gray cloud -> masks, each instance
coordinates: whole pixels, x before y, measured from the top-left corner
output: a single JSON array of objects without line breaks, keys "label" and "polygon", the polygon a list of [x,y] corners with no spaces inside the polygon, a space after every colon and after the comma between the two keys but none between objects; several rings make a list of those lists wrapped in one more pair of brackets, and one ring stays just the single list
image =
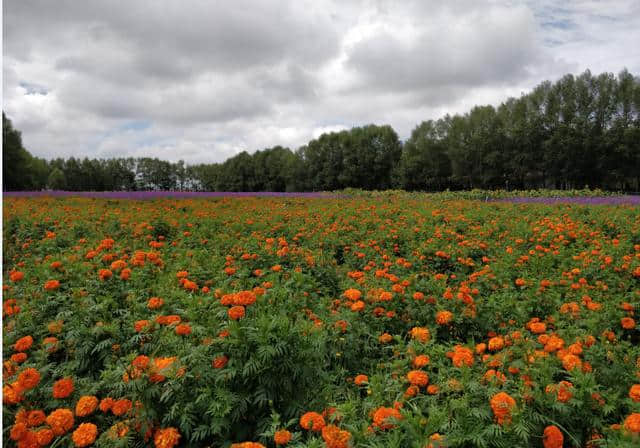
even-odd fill
[{"label": "gray cloud", "polygon": [[11,0],[3,2],[3,108],[23,135],[25,146],[38,156],[154,156],[191,162],[220,161],[242,150],[251,151],[279,144],[296,147],[323,131],[370,123],[390,123],[404,137],[422,120],[463,111],[477,103],[495,103],[533,87],[542,80],[556,78],[569,71],[617,71],[625,67],[638,74],[640,54],[630,49],[629,42],[640,40],[640,4],[634,0],[606,3],[588,0],[574,2],[495,0],[488,1],[356,0],[349,2],[334,0],[219,1],[121,0],[39,0]]}]

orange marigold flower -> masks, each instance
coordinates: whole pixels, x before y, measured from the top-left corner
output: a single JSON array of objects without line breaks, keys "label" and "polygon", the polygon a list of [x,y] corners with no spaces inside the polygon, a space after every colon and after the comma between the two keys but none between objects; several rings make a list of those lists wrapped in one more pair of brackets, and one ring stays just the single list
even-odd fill
[{"label": "orange marigold flower", "polygon": [[125,414],[131,410],[132,406],[131,400],[127,399],[120,399],[115,401],[114,401],[111,407],[111,412],[117,416],[121,416]]},{"label": "orange marigold flower", "polygon": [[325,442],[327,448],[347,448],[349,444],[349,440],[351,439],[351,434],[347,431],[339,429],[336,425],[327,425],[322,430],[322,437]]},{"label": "orange marigold flower", "polygon": [[560,402],[566,402],[570,400],[573,396],[572,392],[573,384],[567,381],[562,381],[556,385],[548,385],[545,389],[545,393],[552,393],[556,394],[556,399]]},{"label": "orange marigold flower", "polygon": [[21,281],[24,277],[24,273],[20,271],[11,271],[10,274],[10,281],[15,283]]},{"label": "orange marigold flower", "polygon": [[146,328],[150,326],[150,321],[146,320],[139,320],[134,323],[134,330],[139,333],[140,332],[141,332]]},{"label": "orange marigold flower", "polygon": [[362,296],[362,292],[357,289],[350,288],[352,289],[347,289],[343,294],[346,298],[350,300],[355,301],[359,300]]},{"label": "orange marigold flower", "polygon": [[132,365],[137,368],[145,370],[149,364],[150,360],[149,356],[143,355],[139,355],[132,361]]},{"label": "orange marigold flower", "polygon": [[244,306],[232,306],[228,311],[228,316],[233,320],[238,320],[244,317],[245,315],[245,310]]},{"label": "orange marigold flower", "polygon": [[325,421],[322,415],[315,412],[306,412],[300,419],[300,425],[302,428],[316,432],[320,432],[325,425]]},{"label": "orange marigold flower", "polygon": [[510,422],[511,414],[511,410],[515,407],[516,403],[514,399],[511,396],[504,392],[499,392],[491,398],[490,403],[491,408],[497,421],[500,425]]},{"label": "orange marigold flower", "polygon": [[146,306],[150,309],[157,309],[163,306],[164,302],[163,298],[157,297],[151,297],[148,301]]},{"label": "orange marigold flower", "polygon": [[436,315],[436,323],[439,325],[445,325],[451,322],[453,318],[453,313],[449,312],[451,311],[439,311]]},{"label": "orange marigold flower", "polygon": [[537,334],[541,334],[545,332],[546,330],[546,324],[543,322],[535,322],[530,324],[529,329],[532,333]]},{"label": "orange marigold flower", "polygon": [[48,291],[52,291],[58,289],[60,285],[60,282],[57,280],[48,280],[44,285],[44,289]]},{"label": "orange marigold flower", "polygon": [[423,367],[429,364],[430,360],[428,356],[426,355],[418,355],[412,362],[413,366],[417,368]]},{"label": "orange marigold flower", "polygon": [[55,382],[53,386],[53,397],[59,399],[65,398],[69,396],[73,392],[74,388],[73,379],[71,378],[64,378]]},{"label": "orange marigold flower", "polygon": [[394,420],[401,420],[402,416],[398,410],[394,408],[380,407],[373,412],[373,426],[381,430],[391,429],[395,427]]},{"label": "orange marigold flower", "polygon": [[74,424],[74,419],[72,411],[68,409],[64,408],[60,408],[55,410],[48,415],[46,419],[46,423],[50,426],[55,436],[59,436],[64,434],[72,428]]},{"label": "orange marigold flower", "polygon": [[562,363],[564,368],[568,371],[570,371],[576,368],[581,369],[582,367],[582,363],[581,359],[577,356],[572,354],[566,354],[562,359]]},{"label": "orange marigold flower", "polygon": [[176,334],[181,335],[190,335],[192,330],[189,324],[180,324],[176,326],[175,330]]},{"label": "orange marigold flower", "polygon": [[99,272],[99,279],[103,281],[108,279],[112,277],[113,276],[113,272],[111,270],[107,269],[100,269]]},{"label": "orange marigold flower", "polygon": [[33,337],[29,335],[18,339],[14,345],[14,350],[18,351],[19,352],[23,352],[29,349],[33,344]]},{"label": "orange marigold flower", "polygon": [[156,448],[172,448],[177,445],[181,436],[178,430],[173,427],[166,428],[157,430],[154,436],[154,444]]},{"label": "orange marigold flower", "polygon": [[253,291],[245,290],[237,293],[233,295],[233,304],[236,305],[249,306],[256,302],[257,296]]},{"label": "orange marigold flower", "polygon": [[635,328],[635,320],[629,317],[626,317],[621,319],[621,324],[622,328],[627,330],[631,330]]},{"label": "orange marigold flower", "polygon": [[393,338],[390,334],[386,333],[381,334],[378,339],[380,343],[386,344],[387,343],[391,342]]},{"label": "orange marigold flower", "polygon": [[640,413],[633,413],[624,420],[623,427],[628,431],[635,434],[640,434]]},{"label": "orange marigold flower", "polygon": [[429,378],[426,372],[419,370],[413,370],[407,373],[407,377],[408,381],[413,385],[419,386],[420,387],[426,387],[429,381]]},{"label": "orange marigold flower", "polygon": [[82,396],[78,401],[75,408],[75,414],[79,417],[83,417],[92,414],[95,410],[98,405],[99,401],[97,397],[93,396]]},{"label": "orange marigold flower", "polygon": [[283,429],[275,432],[274,437],[274,441],[276,445],[286,445],[291,440],[292,436],[292,434],[287,430]]},{"label": "orange marigold flower", "polygon": [[469,348],[460,346],[459,345],[454,347],[454,351],[450,352],[452,361],[455,367],[461,367],[465,366],[469,367],[473,365],[474,362],[473,353]]},{"label": "orange marigold flower", "polygon": [[563,444],[564,438],[561,432],[556,426],[552,425],[548,426],[544,429],[543,442],[544,448],[562,448]]},{"label": "orange marigold flower", "polygon": [[2,398],[3,396],[3,404],[16,404],[22,401],[24,398],[23,394],[24,390],[18,381],[13,383],[7,384],[3,386]]},{"label": "orange marigold flower", "polygon": [[103,412],[107,413],[106,412],[110,411],[115,401],[113,398],[108,397],[103,399],[102,399],[99,404],[99,409]]},{"label": "orange marigold flower", "polygon": [[488,347],[490,351],[498,351],[505,347],[504,346],[505,343],[503,338],[498,336],[497,336],[495,337],[494,337],[489,340]]},{"label": "orange marigold flower", "polygon": [[430,337],[430,333],[428,329],[423,327],[413,327],[410,331],[411,338],[419,341],[423,343],[425,343],[429,341]]},{"label": "orange marigold flower", "polygon": [[361,374],[360,374],[356,376],[353,383],[359,386],[363,384],[368,382],[368,378],[367,375]]},{"label": "orange marigold flower", "polygon": [[225,367],[228,361],[228,360],[227,356],[223,355],[222,355],[215,358],[214,359],[212,363],[213,368],[217,369],[221,369]]},{"label": "orange marigold flower", "polygon": [[357,312],[362,311],[365,307],[365,302],[360,300],[359,300],[355,302],[350,306],[351,311]]},{"label": "orange marigold flower", "polygon": [[35,434],[36,438],[36,440],[39,446],[46,446],[50,444],[55,436],[54,432],[51,429],[47,428],[46,428],[38,430]]},{"label": "orange marigold flower", "polygon": [[72,439],[76,447],[86,447],[94,443],[96,439],[98,432],[97,426],[92,423],[81,423],[78,427],[72,434]]},{"label": "orange marigold flower", "polygon": [[632,385],[629,391],[629,397],[635,402],[640,402],[640,384],[635,384],[633,385]]},{"label": "orange marigold flower", "polygon": [[41,425],[45,422],[46,418],[46,417],[45,413],[41,410],[33,410],[28,413],[27,420],[27,426],[32,427],[40,426]]},{"label": "orange marigold flower", "polygon": [[17,441],[23,438],[26,434],[28,430],[26,424],[21,422],[13,425],[10,431],[10,439]]},{"label": "orange marigold flower", "polygon": [[40,374],[38,370],[34,368],[27,368],[20,373],[18,377],[18,382],[23,390],[27,390],[32,389],[38,385],[40,381]]}]

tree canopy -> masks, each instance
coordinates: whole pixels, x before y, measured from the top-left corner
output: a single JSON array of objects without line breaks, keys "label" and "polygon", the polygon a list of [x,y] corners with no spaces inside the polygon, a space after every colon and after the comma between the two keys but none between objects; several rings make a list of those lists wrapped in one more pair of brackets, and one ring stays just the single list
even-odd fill
[{"label": "tree canopy", "polygon": [[391,126],[372,124],[343,131],[323,134],[294,151],[280,146],[259,150],[251,154],[245,150],[221,163],[186,165],[181,161],[174,163],[153,158],[81,159],[74,158],[47,160],[34,157],[23,147],[21,136],[3,112],[3,190],[67,189],[72,191],[129,190],[263,191],[324,191],[351,188],[378,190],[393,188],[434,191],[443,189],[500,188],[512,189],[547,188],[566,189],[587,187],[627,191],[640,191],[640,80],[624,69],[616,76],[608,72],[595,76],[588,71],[576,76],[569,74],[554,83],[546,81],[519,98],[510,98],[497,106],[476,106],[466,113],[422,122],[415,127],[404,144]]}]

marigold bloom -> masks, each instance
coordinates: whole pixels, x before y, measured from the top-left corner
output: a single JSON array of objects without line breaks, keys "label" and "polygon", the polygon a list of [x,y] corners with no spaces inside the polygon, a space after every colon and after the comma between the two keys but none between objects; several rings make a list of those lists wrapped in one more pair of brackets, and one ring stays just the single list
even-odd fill
[{"label": "marigold bloom", "polygon": [[511,396],[504,392],[499,392],[491,398],[490,403],[491,408],[497,421],[500,425],[510,422],[511,410],[515,407],[516,403],[514,399]]},{"label": "marigold bloom", "polygon": [[98,432],[97,426],[92,423],[81,423],[78,427],[72,434],[72,439],[75,445],[80,448],[89,446],[89,445],[93,444],[96,439]]},{"label": "marigold bloom", "polygon": [[363,384],[368,382],[368,378],[367,375],[361,374],[360,374],[356,376],[353,383],[359,386]]},{"label": "marigold bloom", "polygon": [[398,410],[394,408],[380,407],[373,414],[373,426],[381,430],[391,429],[395,427],[393,420],[401,420],[402,416]]},{"label": "marigold bloom", "polygon": [[365,302],[360,300],[359,300],[355,302],[350,306],[351,311],[358,312],[362,311],[365,307]]},{"label": "marigold bloom", "polygon": [[455,367],[461,367],[465,366],[469,367],[473,365],[474,362],[473,353],[469,348],[460,346],[459,345],[454,347],[454,351],[450,352],[452,361]]},{"label": "marigold bloom", "polygon": [[74,424],[74,419],[72,411],[68,409],[64,408],[60,408],[55,410],[48,415],[46,419],[46,423],[50,426],[55,436],[59,436],[64,434],[72,428]]},{"label": "marigold bloom", "polygon": [[420,387],[426,387],[429,381],[429,378],[426,372],[419,370],[413,370],[407,373],[407,377],[408,381],[413,385],[419,386]]},{"label": "marigold bloom", "polygon": [[60,282],[57,280],[48,280],[44,285],[44,289],[48,291],[52,291],[58,289],[60,285]]},{"label": "marigold bloom", "polygon": [[497,336],[495,337],[494,337],[489,340],[488,347],[490,351],[498,351],[504,348],[505,340],[501,337]]},{"label": "marigold bloom", "polygon": [[28,413],[27,420],[27,426],[30,427],[34,427],[42,425],[45,421],[46,417],[45,413],[41,410],[33,410]]},{"label": "marigold bloom", "polygon": [[141,332],[146,328],[150,326],[150,321],[146,320],[139,320],[134,323],[134,330],[139,333],[140,332]]},{"label": "marigold bloom", "polygon": [[51,429],[47,428],[46,428],[38,430],[35,434],[36,438],[36,440],[39,446],[45,446],[49,445],[55,436],[54,432]]},{"label": "marigold bloom", "polygon": [[562,448],[564,439],[562,432],[554,425],[550,425],[552,426],[547,426],[544,430],[543,440],[543,444],[544,448]]},{"label": "marigold bloom", "polygon": [[213,368],[217,369],[221,369],[225,367],[228,361],[228,360],[227,356],[223,355],[222,355],[215,358],[214,359],[212,363]]},{"label": "marigold bloom", "polygon": [[181,436],[178,430],[173,427],[166,428],[157,430],[154,436],[154,444],[156,448],[172,448],[177,445]]},{"label": "marigold bloom", "polygon": [[119,399],[114,402],[111,407],[111,412],[117,416],[121,416],[125,414],[131,410],[132,406],[131,400],[127,399]]},{"label": "marigold bloom", "polygon": [[22,401],[24,398],[23,394],[24,390],[20,384],[17,380],[16,382],[9,384],[5,384],[3,387],[2,398],[3,396],[3,404],[16,404]]},{"label": "marigold bloom", "polygon": [[189,324],[180,324],[176,326],[175,330],[176,334],[181,335],[187,335],[191,334],[192,330]]},{"label": "marigold bloom", "polygon": [[378,339],[380,343],[386,344],[387,343],[391,342],[393,338],[390,334],[386,333],[381,334]]},{"label": "marigold bloom", "polygon": [[163,298],[157,297],[152,297],[148,300],[147,305],[147,307],[152,310],[157,309],[163,306],[164,302]]},{"label": "marigold bloom", "polygon": [[573,384],[566,381],[562,381],[556,385],[548,385],[545,389],[545,393],[552,393],[556,394],[557,401],[565,403],[571,399],[573,395],[572,392]]},{"label": "marigold bloom", "polygon": [[73,379],[71,378],[64,378],[55,382],[53,386],[53,397],[59,399],[65,398],[69,396],[73,392],[74,388]]},{"label": "marigold bloom", "polygon": [[111,270],[107,269],[100,269],[99,272],[99,279],[103,281],[108,279],[112,277],[113,276],[113,272]]},{"label": "marigold bloom", "polygon": [[576,368],[581,369],[582,367],[582,363],[581,359],[577,356],[572,354],[566,354],[562,359],[562,363],[564,368],[568,371],[570,371]]},{"label": "marigold bloom", "polygon": [[300,425],[302,428],[316,432],[320,432],[325,425],[325,421],[323,417],[319,414],[315,412],[306,412],[300,419]]},{"label": "marigold bloom", "polygon": [[99,401],[97,397],[93,396],[82,396],[76,404],[75,411],[76,416],[83,417],[92,414],[95,410],[98,405]]},{"label": "marigold bloom", "polygon": [[13,425],[10,431],[10,439],[17,441],[23,438],[26,434],[28,430],[26,424],[21,422]]},{"label": "marigold bloom", "polygon": [[244,317],[245,315],[245,310],[244,306],[232,306],[228,311],[228,316],[233,320],[238,320]]},{"label": "marigold bloom", "polygon": [[628,396],[635,402],[640,402],[640,384],[633,384],[630,389]]},{"label": "marigold bloom", "polygon": [[137,368],[145,370],[149,364],[150,360],[149,356],[143,355],[139,355],[132,361],[132,365]]},{"label": "marigold bloom", "polygon": [[349,444],[349,440],[351,439],[351,434],[347,431],[339,429],[336,425],[326,425],[322,430],[322,437],[325,442],[327,448],[347,448]]},{"label": "marigold bloom", "polygon": [[640,413],[632,413],[624,420],[623,427],[628,431],[635,434],[640,434]]},{"label": "marigold bloom", "polygon": [[412,362],[413,366],[417,368],[420,368],[425,366],[429,364],[430,360],[428,356],[426,355],[418,355]]},{"label": "marigold bloom", "polygon": [[436,317],[435,317],[437,325],[445,325],[451,322],[453,318],[453,314],[449,311],[440,311],[436,313]]},{"label": "marigold bloom", "polygon": [[99,409],[103,412],[105,413],[111,410],[112,406],[115,401],[113,398],[107,397],[103,399],[102,399],[99,404]]},{"label": "marigold bloom", "polygon": [[627,330],[631,330],[635,328],[635,320],[629,317],[626,317],[621,319],[621,324],[622,328]]},{"label": "marigold bloom", "polygon": [[362,292],[357,289],[350,288],[352,289],[347,289],[343,294],[346,298],[352,301],[356,301],[360,299],[362,296]]},{"label": "marigold bloom", "polygon": [[541,334],[545,332],[546,330],[546,324],[542,322],[535,322],[530,324],[529,329],[532,333],[537,334]]},{"label": "marigold bloom", "polygon": [[10,281],[15,283],[21,281],[24,277],[24,273],[20,271],[14,271],[10,272]]},{"label": "marigold bloom", "polygon": [[237,293],[233,295],[233,304],[236,305],[248,306],[254,304],[257,298],[255,293],[253,291],[245,290]]},{"label": "marigold bloom", "polygon": [[29,335],[18,339],[14,345],[14,350],[18,351],[19,352],[23,352],[29,349],[33,344],[33,337]]},{"label": "marigold bloom", "polygon": [[40,381],[40,374],[38,370],[34,368],[27,368],[20,373],[18,377],[18,382],[23,390],[27,390],[32,389],[38,385]]},{"label": "marigold bloom", "polygon": [[286,445],[291,440],[292,436],[292,434],[287,430],[283,429],[275,432],[274,437],[274,443],[277,445]]},{"label": "marigold bloom", "polygon": [[410,334],[412,339],[415,339],[423,343],[425,343],[429,341],[430,337],[430,333],[428,329],[423,327],[415,327],[410,330]]}]

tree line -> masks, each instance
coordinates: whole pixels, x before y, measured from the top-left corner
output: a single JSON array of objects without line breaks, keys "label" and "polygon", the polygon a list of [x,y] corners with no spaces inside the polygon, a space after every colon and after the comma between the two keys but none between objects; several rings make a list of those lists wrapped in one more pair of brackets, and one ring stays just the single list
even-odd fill
[{"label": "tree line", "polygon": [[20,133],[3,114],[3,187],[5,191],[18,190],[63,189],[73,191],[173,190],[196,191],[323,191],[353,188],[380,190],[392,188],[433,191],[448,189],[520,189],[543,188],[567,189],[588,187],[625,191],[640,191],[640,79],[624,69],[616,76],[608,72],[595,76],[588,71],[576,76],[569,74],[554,83],[546,81],[519,98],[510,98],[497,106],[477,106],[463,115],[447,115],[437,120],[424,121],[415,128],[406,142],[402,142],[391,126],[368,125],[322,135],[294,151],[280,146],[260,150],[251,154],[244,151],[220,163],[187,165],[182,161],[174,163],[152,158],[79,159],[75,158],[46,160],[32,156],[22,145]]}]

